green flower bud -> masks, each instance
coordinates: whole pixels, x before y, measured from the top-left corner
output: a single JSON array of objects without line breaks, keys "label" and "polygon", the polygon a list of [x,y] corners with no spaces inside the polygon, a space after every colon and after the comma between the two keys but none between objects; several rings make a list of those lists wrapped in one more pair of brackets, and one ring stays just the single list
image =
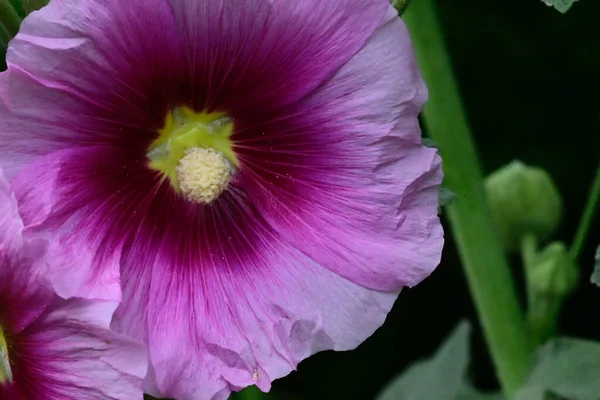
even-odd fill
[{"label": "green flower bud", "polygon": [[529,236],[524,239],[523,251],[524,265],[527,284],[528,307],[527,317],[534,344],[539,345],[556,335],[558,320],[563,303],[567,296],[575,289],[579,279],[579,269],[563,243],[554,242],[539,252],[535,249],[535,238]]},{"label": "green flower bud", "polygon": [[507,251],[518,250],[521,239],[528,234],[532,234],[540,241],[544,241],[551,237],[560,223],[562,210],[562,201],[558,191],[549,175],[542,169],[528,166],[518,161],[514,161],[486,177],[485,188],[493,220],[503,245]]},{"label": "green flower bud", "polygon": [[410,4],[411,0],[393,0],[391,1],[393,8],[394,6],[397,10],[399,15],[402,16],[402,15],[408,6]]},{"label": "green flower bud", "polygon": [[557,242],[553,242],[532,258],[530,265],[525,265],[527,277],[528,285],[532,295],[550,296],[564,298],[574,290],[579,280],[579,269],[563,243]]}]

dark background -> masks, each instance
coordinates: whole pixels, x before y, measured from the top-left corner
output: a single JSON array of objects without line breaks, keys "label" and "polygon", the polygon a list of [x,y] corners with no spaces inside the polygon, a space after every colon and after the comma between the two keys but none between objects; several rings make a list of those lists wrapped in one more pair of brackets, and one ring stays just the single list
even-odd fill
[{"label": "dark background", "polygon": [[[600,156],[600,0],[580,0],[565,16],[537,0],[439,0],[439,11],[484,171],[488,173],[514,159],[545,168],[552,176],[563,196],[566,216],[556,238],[571,245]],[[291,398],[315,400],[325,399],[370,400],[395,376],[416,360],[431,355],[461,319],[466,318],[478,324],[452,237],[447,229],[447,240],[441,264],[431,277],[415,288],[403,291],[383,327],[355,351],[342,353],[327,352],[319,354],[301,363],[297,372],[274,383],[274,393],[296,395]],[[560,334],[600,340],[599,316],[600,290],[589,283],[595,248],[600,242],[600,215],[597,215],[581,259],[582,278],[580,286],[567,302],[560,323]],[[493,389],[497,385],[480,329],[476,324],[473,341],[474,355],[471,370],[473,379],[480,388]],[[512,261],[515,278],[522,287],[520,264],[516,256]]]}]

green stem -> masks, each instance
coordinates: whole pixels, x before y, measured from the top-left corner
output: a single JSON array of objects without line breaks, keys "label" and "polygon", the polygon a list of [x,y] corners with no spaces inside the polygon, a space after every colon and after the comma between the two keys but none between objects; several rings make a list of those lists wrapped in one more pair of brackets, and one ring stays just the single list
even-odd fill
[{"label": "green stem", "polygon": [[506,258],[494,228],[486,201],[482,176],[475,148],[452,69],[450,58],[444,43],[443,34],[436,13],[434,0],[414,0],[404,17],[411,31],[423,75],[430,89],[430,99],[424,109],[425,122],[432,139],[438,144],[445,166],[445,185],[457,195],[457,199],[447,208],[453,234],[456,239],[468,282],[503,391],[508,398],[512,398],[518,390],[529,372],[533,351],[526,321],[518,302],[513,280]]},{"label": "green stem", "polygon": [[21,20],[19,16],[15,10],[7,0],[0,0],[0,26],[2,24],[11,37],[14,37],[18,32],[20,26]]},{"label": "green stem", "polygon": [[596,171],[595,177],[592,186],[584,212],[577,230],[573,244],[570,250],[570,254],[573,259],[576,260],[583,248],[598,205],[600,202],[600,164]]},{"label": "green stem", "polygon": [[563,298],[552,296],[545,297],[539,297],[532,302],[528,310],[527,319],[530,328],[533,343],[537,346],[544,344],[548,340],[556,336],[558,328],[558,319],[561,313]]},{"label": "green stem", "polygon": [[536,256],[538,244],[535,235],[531,234],[527,234],[522,238],[521,243],[521,250],[522,262],[524,266],[532,265]]}]

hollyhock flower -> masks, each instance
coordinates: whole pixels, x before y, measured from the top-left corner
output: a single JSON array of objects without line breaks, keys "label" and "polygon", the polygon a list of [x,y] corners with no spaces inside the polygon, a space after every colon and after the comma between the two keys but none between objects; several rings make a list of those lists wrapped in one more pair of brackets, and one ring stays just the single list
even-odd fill
[{"label": "hollyhock flower", "polygon": [[130,400],[143,398],[142,380],[147,370],[147,357],[143,344],[110,331],[109,324],[117,302],[74,299],[66,300],[58,297],[43,278],[45,267],[45,243],[38,239],[24,239],[21,234],[23,227],[9,184],[0,169],[0,399],[5,400]]},{"label": "hollyhock flower", "polygon": [[61,296],[91,296],[118,300],[122,284],[123,296],[112,327],[148,343],[152,367],[145,383],[150,393],[181,399],[226,398],[231,391],[253,384],[268,391],[271,381],[289,373],[301,360],[318,351],[353,349],[382,324],[402,287],[418,284],[438,265],[443,239],[437,214],[438,190],[442,175],[438,152],[422,145],[417,116],[427,96],[405,26],[387,0],[52,0],[48,6],[28,17],[7,52],[8,70],[0,76],[0,159],[10,170],[29,234],[47,234],[51,243],[51,280]]}]

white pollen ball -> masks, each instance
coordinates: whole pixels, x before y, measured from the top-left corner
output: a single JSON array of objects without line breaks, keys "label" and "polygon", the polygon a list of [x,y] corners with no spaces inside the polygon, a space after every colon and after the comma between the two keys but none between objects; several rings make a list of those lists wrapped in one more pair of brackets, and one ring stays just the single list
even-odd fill
[{"label": "white pollen ball", "polygon": [[198,203],[207,204],[215,200],[228,187],[232,174],[232,168],[228,162],[221,153],[211,148],[202,148],[194,147],[185,151],[185,155],[180,161],[176,169],[178,177],[180,190],[185,199]]}]

